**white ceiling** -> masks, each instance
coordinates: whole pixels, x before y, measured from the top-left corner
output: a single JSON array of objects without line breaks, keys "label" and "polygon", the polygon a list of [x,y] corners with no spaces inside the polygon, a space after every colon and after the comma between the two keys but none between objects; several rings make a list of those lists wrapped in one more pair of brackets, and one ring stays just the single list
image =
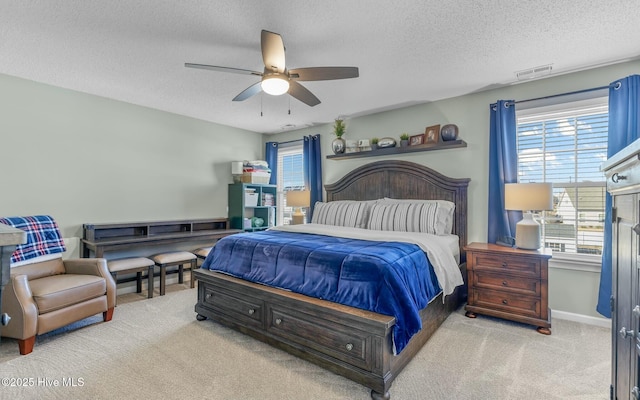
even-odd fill
[{"label": "white ceiling", "polygon": [[[196,0],[137,0],[115,1],[93,0],[0,0],[0,73],[258,132],[277,133],[289,126],[301,127],[330,122],[338,116],[351,117],[465,94],[517,81],[514,72],[551,63],[555,75],[638,58],[640,54],[640,2],[636,0],[422,0],[294,0],[288,1]],[[259,34],[263,28],[281,34],[285,43],[287,68],[322,66],[359,66],[360,78],[302,83],[323,102],[311,108],[285,94],[277,97],[261,94],[239,103],[230,100],[260,77],[184,68],[185,61],[263,71]]]}]

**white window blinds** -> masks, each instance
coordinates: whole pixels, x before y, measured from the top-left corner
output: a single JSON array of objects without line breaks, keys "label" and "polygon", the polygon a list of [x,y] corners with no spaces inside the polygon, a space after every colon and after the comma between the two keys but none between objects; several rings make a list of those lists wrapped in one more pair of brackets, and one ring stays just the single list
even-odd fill
[{"label": "white window blinds", "polygon": [[291,216],[293,212],[292,207],[286,207],[286,191],[293,190],[300,190],[304,188],[303,157],[302,141],[298,144],[290,146],[278,148],[278,175],[277,180],[278,202],[277,206],[278,213],[277,220],[279,224],[289,224],[291,220]]},{"label": "white window blinds", "polygon": [[557,252],[580,254],[601,254],[603,242],[603,230],[606,186],[604,174],[600,170],[600,166],[607,157],[608,113],[607,98],[601,98],[594,101],[569,103],[549,107],[526,110],[517,114],[518,182],[552,182],[554,189],[554,209],[538,216],[542,225],[543,239],[545,246]]}]

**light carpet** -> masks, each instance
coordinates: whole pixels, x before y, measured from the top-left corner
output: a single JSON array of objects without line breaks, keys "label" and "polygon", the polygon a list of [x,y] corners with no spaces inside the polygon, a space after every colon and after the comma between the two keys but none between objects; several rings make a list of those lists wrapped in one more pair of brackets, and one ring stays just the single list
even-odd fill
[{"label": "light carpet", "polygon": [[[66,328],[38,337],[32,354],[20,357],[15,340],[3,338],[0,347],[0,399],[284,399],[370,399],[370,391],[365,387],[211,321],[196,321],[195,316],[196,290],[180,285],[170,285],[165,296],[146,299],[146,293],[121,295],[112,321],[104,323],[98,315]],[[391,399],[560,399],[601,400],[608,399],[610,375],[610,330],[564,320],[553,320],[551,336],[540,335],[533,327],[487,317],[466,318],[462,307],[450,316],[394,382],[390,391]]]}]

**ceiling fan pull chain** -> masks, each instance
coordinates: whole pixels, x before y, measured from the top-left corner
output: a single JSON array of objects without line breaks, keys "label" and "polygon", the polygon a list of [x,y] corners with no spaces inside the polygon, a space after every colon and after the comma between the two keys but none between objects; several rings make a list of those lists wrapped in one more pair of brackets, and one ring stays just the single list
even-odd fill
[{"label": "ceiling fan pull chain", "polygon": [[289,106],[288,109],[288,114],[291,115],[291,97],[288,97]]},{"label": "ceiling fan pull chain", "polygon": [[260,99],[261,99],[260,102],[260,114],[262,118],[263,115],[263,97],[261,94]]}]

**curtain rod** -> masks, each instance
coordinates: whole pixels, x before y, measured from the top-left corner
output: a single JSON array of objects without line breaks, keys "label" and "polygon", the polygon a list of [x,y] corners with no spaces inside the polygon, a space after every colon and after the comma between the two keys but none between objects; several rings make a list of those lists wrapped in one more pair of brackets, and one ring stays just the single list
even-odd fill
[{"label": "curtain rod", "polygon": [[282,142],[278,142],[279,145],[284,144],[286,144],[298,142],[303,142],[303,139],[294,139],[296,140],[291,140]]},{"label": "curtain rod", "polygon": [[[616,82],[609,85],[591,88],[575,91],[557,94],[535,98],[515,101],[507,103],[507,106],[513,104],[523,103],[532,101],[549,99],[558,97],[571,95],[584,93],[606,89],[612,88],[616,89],[620,88],[621,84],[620,82]],[[490,107],[495,107],[498,103],[492,103]]]},{"label": "curtain rod", "polygon": [[280,145],[294,143],[299,142],[303,142],[303,139],[294,139],[296,140],[292,140],[281,142],[268,142],[266,143],[271,143],[271,144],[274,148],[277,144],[278,146]]}]

